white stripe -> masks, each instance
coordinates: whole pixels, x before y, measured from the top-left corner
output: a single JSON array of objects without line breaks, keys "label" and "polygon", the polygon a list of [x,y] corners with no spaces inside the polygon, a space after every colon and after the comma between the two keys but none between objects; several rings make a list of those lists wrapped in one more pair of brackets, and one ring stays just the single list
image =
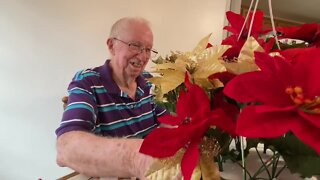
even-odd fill
[{"label": "white stripe", "polygon": [[160,116],[166,112],[166,110],[163,111],[157,114],[157,117]]},{"label": "white stripe", "polygon": [[67,108],[68,107],[75,104],[85,104],[91,107],[94,112],[94,109],[92,105],[86,102],[74,102],[69,104],[68,104]]},{"label": "white stripe", "polygon": [[154,125],[150,127],[143,130],[139,131],[134,134],[125,136],[125,138],[127,138],[131,137],[136,136],[136,135],[146,131],[158,125],[156,124],[154,124]]},{"label": "white stripe", "polygon": [[92,95],[92,93],[85,89],[79,88],[80,87],[75,87],[67,91],[71,91],[77,89],[84,91]]},{"label": "white stripe", "polygon": [[93,71],[93,68],[88,68],[90,69],[86,69],[82,71],[82,74],[90,72],[92,72],[96,74],[99,74],[95,71]]},{"label": "white stripe", "polygon": [[90,123],[92,122],[80,119],[70,119],[72,120],[68,120],[60,122],[60,125],[72,122],[83,122]]},{"label": "white stripe", "polygon": [[104,86],[90,86],[90,88],[104,88]]},{"label": "white stripe", "polygon": [[137,104],[148,98],[152,97],[154,95],[149,95],[145,97],[136,102],[126,103],[117,103],[119,104],[113,103],[106,104],[96,105],[99,107],[105,107],[114,105],[119,106],[124,105],[128,105]]},{"label": "white stripe", "polygon": [[154,111],[151,111],[144,113],[140,115],[128,118],[122,119],[108,123],[101,123],[96,126],[99,127],[102,125],[108,125],[106,126],[110,125],[115,124],[120,122],[129,121],[132,119],[137,118],[139,118],[145,115],[147,115],[153,112]]},{"label": "white stripe", "polygon": [[139,90],[144,93],[144,90],[142,88],[138,87]]}]

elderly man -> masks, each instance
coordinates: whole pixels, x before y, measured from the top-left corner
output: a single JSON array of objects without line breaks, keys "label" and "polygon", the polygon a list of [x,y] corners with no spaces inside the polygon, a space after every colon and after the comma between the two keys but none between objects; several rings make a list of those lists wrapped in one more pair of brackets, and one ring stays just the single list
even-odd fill
[{"label": "elderly man", "polygon": [[151,56],[156,55],[157,51],[152,49],[153,43],[153,34],[148,22],[144,19],[140,18],[130,18],[126,17],[119,20],[113,25],[107,42],[107,46],[111,55],[111,59],[106,61],[104,65],[94,68],[84,70],[77,73],[68,87],[69,99],[60,125],[56,131],[57,137],[57,165],[69,167],[82,174],[93,177],[138,177],[143,179],[145,172],[152,162],[152,158],[138,152],[142,142],[142,138],[159,125],[157,118],[166,113],[165,109],[157,106],[154,102],[153,96],[150,92],[152,86],[144,77],[143,71]]}]

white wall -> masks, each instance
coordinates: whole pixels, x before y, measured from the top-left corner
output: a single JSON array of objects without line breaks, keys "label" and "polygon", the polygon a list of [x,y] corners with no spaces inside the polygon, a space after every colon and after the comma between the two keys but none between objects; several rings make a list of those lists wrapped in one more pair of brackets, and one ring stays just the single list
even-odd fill
[{"label": "white wall", "polygon": [[55,179],[71,172],[68,168],[59,168],[55,163],[55,136],[54,131],[58,125],[62,114],[62,105],[60,98],[65,95],[67,86],[75,72],[83,68],[101,65],[107,57],[105,42],[109,28],[114,21],[123,16],[144,16],[152,22],[155,36],[154,47],[159,50],[162,55],[166,55],[170,50],[191,50],[203,36],[213,32],[213,43],[220,43],[222,36],[222,31],[225,11],[230,7],[229,0],[110,0],[0,0],[0,98],[0,179],[16,180],[27,179],[36,179],[40,177],[44,179]]}]

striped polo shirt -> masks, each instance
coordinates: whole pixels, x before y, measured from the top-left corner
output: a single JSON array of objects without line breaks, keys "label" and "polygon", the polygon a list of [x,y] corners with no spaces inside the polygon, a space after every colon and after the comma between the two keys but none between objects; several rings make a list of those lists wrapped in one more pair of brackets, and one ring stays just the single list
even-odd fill
[{"label": "striped polo shirt", "polygon": [[152,88],[152,84],[144,78],[151,75],[147,73],[144,73],[137,78],[137,83],[136,96],[135,100],[131,99],[128,95],[120,89],[112,78],[112,70],[109,66],[110,60],[107,60],[104,65],[94,68],[84,70],[77,72],[72,81],[69,85],[68,90],[69,97],[67,106],[63,114],[62,121],[56,131],[57,136],[59,136],[63,133],[76,130],[92,132],[99,135],[117,137],[131,137],[142,138],[148,134],[153,129],[159,125],[157,117],[167,113],[165,109],[155,104],[154,96],[151,92]]}]

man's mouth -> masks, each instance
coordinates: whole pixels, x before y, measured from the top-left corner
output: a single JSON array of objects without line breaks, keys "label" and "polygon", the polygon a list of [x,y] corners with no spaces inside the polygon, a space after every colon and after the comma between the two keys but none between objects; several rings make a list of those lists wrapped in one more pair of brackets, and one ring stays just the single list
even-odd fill
[{"label": "man's mouth", "polygon": [[138,68],[139,68],[143,67],[143,63],[140,61],[131,61],[130,64],[135,67]]}]

